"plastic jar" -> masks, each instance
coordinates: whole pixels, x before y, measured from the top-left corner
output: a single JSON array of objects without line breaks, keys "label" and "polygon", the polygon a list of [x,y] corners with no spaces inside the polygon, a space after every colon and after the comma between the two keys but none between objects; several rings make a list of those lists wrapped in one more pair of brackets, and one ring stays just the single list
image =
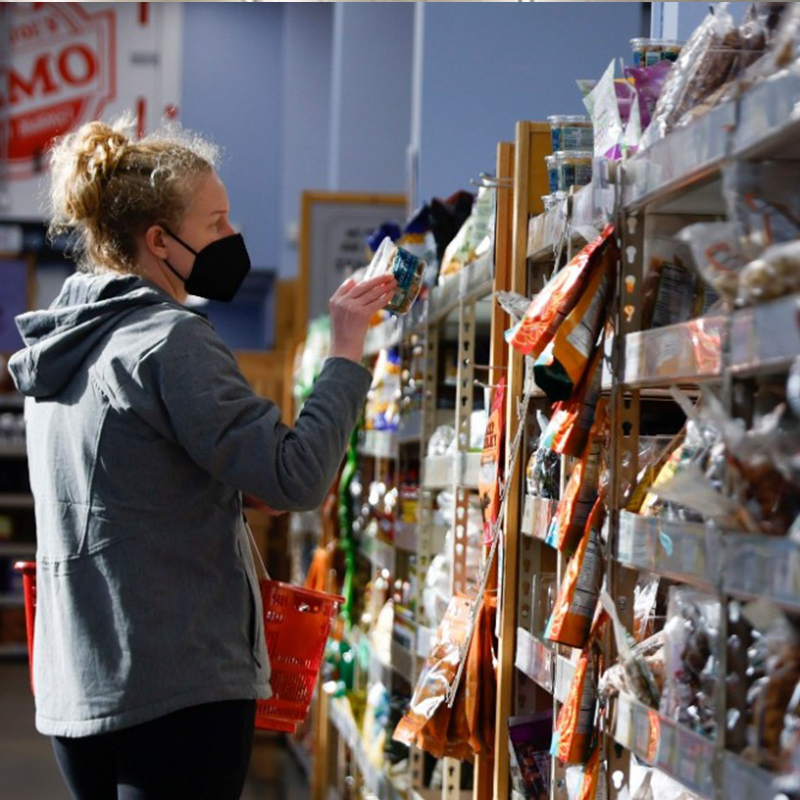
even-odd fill
[{"label": "plastic jar", "polygon": [[652,66],[665,59],[675,62],[681,51],[683,43],[676,40],[636,38],[631,40],[631,45],[634,57],[634,66],[639,67]]},{"label": "plastic jar", "polygon": [[551,128],[551,134],[552,152],[556,153],[560,150],[565,149],[562,144],[562,131],[567,118],[566,116],[556,115],[548,116],[547,120]]},{"label": "plastic jar", "polygon": [[664,50],[662,52],[662,59],[666,59],[673,62],[677,61],[678,57],[679,57],[684,43],[677,40],[665,40]]},{"label": "plastic jar", "polygon": [[559,190],[559,167],[556,155],[550,155],[545,157],[545,159],[548,175],[549,192],[552,194]]},{"label": "plastic jar", "polygon": [[633,52],[634,66],[639,67],[645,66],[645,56],[650,39],[644,38],[635,38],[630,40],[630,44]]},{"label": "plastic jar", "polygon": [[591,183],[593,155],[593,151],[560,151],[557,155],[560,177],[561,190],[567,191],[573,186],[583,186]]},{"label": "plastic jar", "polygon": [[589,118],[584,116],[567,116],[563,125],[561,137],[562,145],[560,149],[563,151],[580,151],[591,150],[594,145],[593,125]]}]

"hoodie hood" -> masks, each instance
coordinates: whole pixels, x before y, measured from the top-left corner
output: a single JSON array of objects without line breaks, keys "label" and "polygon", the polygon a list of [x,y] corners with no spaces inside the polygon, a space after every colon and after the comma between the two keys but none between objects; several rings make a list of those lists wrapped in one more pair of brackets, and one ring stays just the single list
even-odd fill
[{"label": "hoodie hood", "polygon": [[39,398],[45,398],[58,394],[71,380],[93,348],[128,314],[147,306],[166,304],[182,307],[166,293],[139,277],[109,274],[97,275],[76,273],[66,280],[59,295],[49,309],[30,312],[17,317],[15,321],[26,347],[13,355],[8,366],[16,386],[23,395]]}]

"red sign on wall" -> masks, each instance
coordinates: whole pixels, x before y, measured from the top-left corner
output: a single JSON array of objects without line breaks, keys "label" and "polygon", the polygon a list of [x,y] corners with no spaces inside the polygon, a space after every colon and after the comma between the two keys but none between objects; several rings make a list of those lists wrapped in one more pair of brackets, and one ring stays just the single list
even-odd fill
[{"label": "red sign on wall", "polygon": [[106,105],[116,97],[116,13],[113,8],[91,13],[78,3],[11,3],[10,35],[13,59],[0,76],[0,144],[8,165],[7,176],[12,179],[27,179],[41,171],[41,163],[48,145],[54,137],[99,117]]}]

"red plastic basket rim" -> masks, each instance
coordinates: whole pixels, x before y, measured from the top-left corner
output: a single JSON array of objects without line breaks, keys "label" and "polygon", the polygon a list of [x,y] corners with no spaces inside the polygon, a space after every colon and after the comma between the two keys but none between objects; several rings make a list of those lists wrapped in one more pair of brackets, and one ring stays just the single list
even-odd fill
[{"label": "red plastic basket rim", "polygon": [[320,600],[337,603],[339,605],[343,605],[345,601],[344,597],[314,590],[309,589],[271,579],[263,579],[264,583],[270,584],[282,589],[288,590],[295,594],[311,599]]},{"label": "red plastic basket rim", "polygon": [[14,565],[14,569],[27,575],[35,574],[36,570],[36,562],[18,561]]}]

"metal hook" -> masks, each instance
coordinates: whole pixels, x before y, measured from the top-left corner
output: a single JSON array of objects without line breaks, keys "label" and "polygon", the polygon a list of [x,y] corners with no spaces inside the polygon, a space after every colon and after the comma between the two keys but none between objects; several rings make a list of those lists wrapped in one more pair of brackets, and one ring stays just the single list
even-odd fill
[{"label": "metal hook", "polygon": [[499,388],[500,385],[496,384],[489,384],[482,382],[477,379],[474,379],[473,384],[480,387],[488,389],[494,389]]}]

